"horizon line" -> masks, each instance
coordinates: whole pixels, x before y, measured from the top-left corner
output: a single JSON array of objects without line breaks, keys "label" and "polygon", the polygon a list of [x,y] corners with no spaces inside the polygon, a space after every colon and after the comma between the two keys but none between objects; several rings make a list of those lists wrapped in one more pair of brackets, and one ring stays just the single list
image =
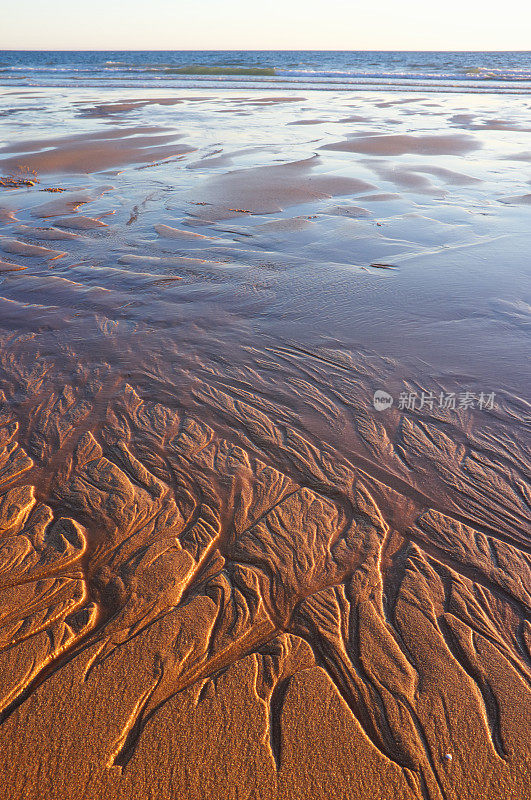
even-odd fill
[{"label": "horizon line", "polygon": [[37,52],[66,52],[77,53],[100,52],[223,52],[257,52],[261,53],[274,52],[335,52],[352,53],[356,52],[379,53],[392,52],[415,53],[500,53],[504,52],[523,53],[531,53],[531,49],[517,49],[513,48],[493,49],[449,49],[445,48],[436,50],[432,49],[405,49],[401,48],[389,49],[363,48],[359,49],[325,48],[320,49],[312,48],[241,48],[237,49],[229,48],[179,48],[173,49],[157,48],[81,48],[72,50],[65,48],[32,48],[28,49],[14,48],[0,48],[0,52],[22,53]]}]

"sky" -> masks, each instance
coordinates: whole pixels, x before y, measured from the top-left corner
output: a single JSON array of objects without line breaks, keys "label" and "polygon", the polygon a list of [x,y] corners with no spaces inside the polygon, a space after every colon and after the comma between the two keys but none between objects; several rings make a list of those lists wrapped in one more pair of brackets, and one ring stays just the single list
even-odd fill
[{"label": "sky", "polygon": [[352,0],[191,0],[15,0],[10,6],[8,14],[3,14],[0,35],[0,49],[87,50],[274,49],[407,50],[529,50],[531,46],[531,0]]}]

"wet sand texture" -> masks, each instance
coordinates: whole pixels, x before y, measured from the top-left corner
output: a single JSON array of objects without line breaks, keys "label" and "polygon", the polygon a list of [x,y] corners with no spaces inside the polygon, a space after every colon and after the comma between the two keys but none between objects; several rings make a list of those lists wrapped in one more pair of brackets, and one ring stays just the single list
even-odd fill
[{"label": "wet sand texture", "polygon": [[[164,159],[181,155],[190,151],[189,147],[175,143],[180,137],[177,133],[163,133],[154,128],[136,128],[110,129],[104,133],[91,136],[79,135],[51,140],[44,142],[28,142],[17,147],[19,154],[1,158],[0,162],[2,171],[16,171],[22,163],[25,168],[44,174],[62,172],[87,173],[125,165],[131,163],[142,163]],[[34,151],[30,148],[35,144],[46,149]]]},{"label": "wet sand texture", "polygon": [[[528,153],[519,131],[480,124],[459,98],[450,103],[445,133],[426,133],[426,111],[412,99],[324,100],[286,96],[139,98],[92,92],[73,106],[74,121],[94,131],[18,142],[0,151],[0,174],[35,168],[33,185],[2,188],[0,222],[0,771],[5,800],[521,800],[529,791],[531,700],[531,576],[529,524],[531,454],[522,349],[531,314],[521,288],[526,247],[524,217],[529,199],[516,155]],[[433,408],[373,410],[374,390],[414,393],[486,388],[490,379],[499,399],[493,412]],[[498,163],[488,150],[491,135],[505,137]]]},{"label": "wet sand texture", "polygon": [[313,174],[313,168],[319,165],[319,157],[313,157],[301,161],[266,167],[260,167],[232,171],[219,176],[213,176],[197,189],[197,198],[208,206],[205,210],[205,215],[231,216],[234,212],[243,211],[254,213],[273,213],[281,211],[286,207],[334,196],[360,193],[373,187],[363,180],[341,176]]},{"label": "wet sand texture", "polygon": [[382,156],[395,156],[410,153],[417,153],[425,155],[462,154],[475,150],[478,146],[477,140],[473,136],[465,134],[443,135],[397,135],[375,135],[367,137],[361,136],[348,140],[325,145],[323,149],[344,151]]},{"label": "wet sand texture", "polygon": [[[243,785],[257,796],[299,797],[299,791],[327,798],[331,787],[355,786],[361,797],[459,798],[488,789],[489,797],[522,796],[527,779],[521,737],[529,722],[528,665],[522,650],[531,596],[529,562],[520,548],[434,509],[420,513],[405,539],[394,534],[360,474],[342,459],[324,451],[294,430],[282,431],[264,411],[206,387],[205,399],[232,423],[231,443],[195,416],[144,401],[126,384],[109,405],[104,424],[92,433],[93,403],[69,385],[33,409],[29,449],[19,445],[20,427],[4,413],[0,430],[1,495],[0,504],[3,625],[2,714],[3,759],[14,798],[29,787],[33,797],[72,796],[87,784],[93,797],[132,796],[155,775],[166,796],[180,796],[174,787],[186,781],[188,796],[236,796]],[[431,445],[423,426],[405,426],[396,445],[409,461],[428,458]],[[6,766],[30,747],[36,719],[47,744],[45,775],[41,771],[43,752],[24,758],[24,775]],[[470,504],[474,504],[474,484],[467,488],[470,472],[450,451],[437,468],[454,471]],[[498,470],[498,498],[507,513],[518,515],[508,483]],[[34,483],[40,464],[47,464],[50,505],[42,501]],[[326,767],[326,780],[310,790],[304,772],[316,770],[315,758]],[[480,480],[492,486],[491,468],[483,457]]]}]

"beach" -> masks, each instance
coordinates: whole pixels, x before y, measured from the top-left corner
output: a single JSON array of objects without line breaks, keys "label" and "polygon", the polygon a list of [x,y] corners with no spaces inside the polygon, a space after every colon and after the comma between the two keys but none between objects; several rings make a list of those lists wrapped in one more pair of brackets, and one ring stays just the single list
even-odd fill
[{"label": "beach", "polygon": [[524,798],[529,780],[531,633],[529,384],[531,144],[531,95],[445,90],[290,88],[5,85],[0,91],[0,552],[2,618],[0,760],[9,800],[180,798],[459,800]]}]

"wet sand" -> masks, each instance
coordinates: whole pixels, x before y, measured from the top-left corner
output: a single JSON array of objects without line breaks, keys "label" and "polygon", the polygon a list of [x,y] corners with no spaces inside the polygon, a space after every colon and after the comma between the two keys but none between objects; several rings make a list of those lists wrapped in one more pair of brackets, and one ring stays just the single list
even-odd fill
[{"label": "wet sand", "polygon": [[[531,633],[529,374],[529,108],[524,99],[480,96],[401,97],[373,94],[174,93],[38,89],[1,95],[0,174],[21,183],[0,188],[0,767],[8,800],[228,799],[499,800],[525,797],[529,780]],[[394,399],[380,410],[374,398],[380,390]]]}]

